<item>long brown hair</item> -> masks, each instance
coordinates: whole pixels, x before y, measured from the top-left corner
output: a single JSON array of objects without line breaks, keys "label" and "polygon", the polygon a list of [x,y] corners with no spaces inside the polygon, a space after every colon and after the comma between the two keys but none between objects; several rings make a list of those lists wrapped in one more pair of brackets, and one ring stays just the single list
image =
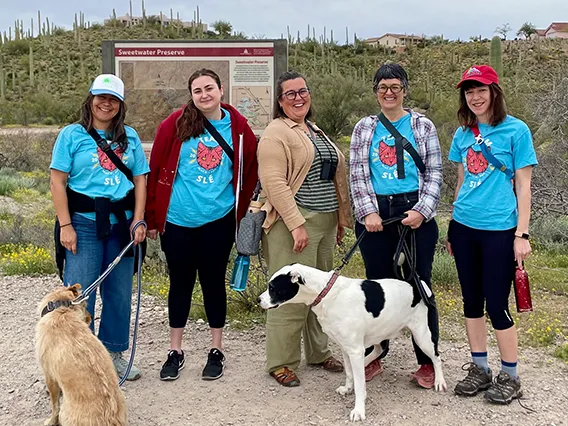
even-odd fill
[{"label": "long brown hair", "polygon": [[[488,85],[491,95],[491,104],[489,108],[489,117],[488,124],[495,126],[503,122],[507,115],[507,109],[503,91],[499,85],[495,83],[492,83]],[[471,127],[476,124],[478,120],[476,115],[471,110],[467,104],[465,93],[468,89],[484,86],[484,83],[472,80],[463,83],[460,88],[460,106],[457,115],[460,124],[465,127]]]},{"label": "long brown hair", "polygon": [[195,106],[192,98],[191,87],[193,82],[198,78],[204,76],[209,76],[215,81],[219,89],[221,89],[221,84],[220,77],[212,70],[203,68],[196,71],[189,77],[188,84],[188,88],[190,92],[190,98],[185,106],[181,115],[176,122],[176,126],[177,130],[176,135],[180,141],[184,141],[192,137],[196,137],[203,133],[205,128],[204,124],[205,118],[201,111]]},{"label": "long brown hair", "polygon": [[[118,143],[121,151],[125,152],[128,146],[128,141],[126,136],[125,125],[124,123],[127,109],[126,104],[122,101],[120,101],[119,111],[112,120],[111,124],[105,133],[105,137],[112,140],[114,142]],[[87,131],[93,129],[93,121],[92,104],[95,96],[90,92],[81,105],[81,111],[79,123],[87,129]]]},{"label": "long brown hair", "polygon": [[[303,75],[295,71],[287,71],[280,75],[277,81],[273,114],[274,119],[282,117],[287,117],[282,108],[279,101],[283,95],[283,84],[285,81],[292,80],[300,78],[306,82],[306,86],[309,90],[306,79]],[[310,119],[313,113],[311,103],[305,118],[306,120]]]}]

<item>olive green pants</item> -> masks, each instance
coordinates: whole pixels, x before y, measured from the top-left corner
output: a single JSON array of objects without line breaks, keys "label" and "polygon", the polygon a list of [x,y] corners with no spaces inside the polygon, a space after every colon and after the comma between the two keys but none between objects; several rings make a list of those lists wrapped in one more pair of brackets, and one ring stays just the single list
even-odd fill
[{"label": "olive green pants", "polygon": [[[284,366],[294,369],[298,369],[301,359],[301,339],[303,333],[304,351],[307,364],[319,364],[332,355],[328,345],[328,337],[322,330],[316,316],[312,311],[310,307],[304,304],[287,304],[278,308],[267,311],[266,330],[266,372],[272,372]],[[264,234],[262,240],[263,253],[267,262],[270,276],[284,266],[294,263],[299,263],[326,271],[330,271],[333,267],[333,253],[336,241],[337,227],[337,212],[329,213],[318,213],[299,208],[306,221],[304,225],[308,234],[309,240],[307,247],[300,253],[293,253],[294,239],[282,220],[277,221],[268,234]]]}]

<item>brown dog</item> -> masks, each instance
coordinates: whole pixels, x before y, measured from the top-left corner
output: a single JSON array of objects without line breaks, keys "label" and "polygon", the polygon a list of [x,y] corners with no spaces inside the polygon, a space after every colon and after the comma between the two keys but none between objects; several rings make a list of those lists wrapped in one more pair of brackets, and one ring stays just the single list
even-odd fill
[{"label": "brown dog", "polygon": [[[64,306],[77,297],[81,286],[76,284],[69,287],[60,286],[43,298],[39,305],[39,314],[42,315],[36,327],[36,356],[44,374],[51,401],[52,413],[51,417],[45,421],[43,425],[80,426],[127,426],[127,413],[124,395],[118,385],[118,377],[109,354],[101,342],[91,331],[88,326],[91,319],[83,304]],[[57,301],[63,301],[63,306],[52,305]],[[61,391],[64,399],[59,403]]]}]

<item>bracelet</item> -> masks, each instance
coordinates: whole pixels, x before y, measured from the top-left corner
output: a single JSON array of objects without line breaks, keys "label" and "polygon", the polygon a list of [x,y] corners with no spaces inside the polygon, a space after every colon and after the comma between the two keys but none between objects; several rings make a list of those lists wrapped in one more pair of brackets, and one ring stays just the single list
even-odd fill
[{"label": "bracelet", "polygon": [[65,225],[60,225],[60,229],[61,228],[72,225],[71,221],[70,223],[64,224]]}]

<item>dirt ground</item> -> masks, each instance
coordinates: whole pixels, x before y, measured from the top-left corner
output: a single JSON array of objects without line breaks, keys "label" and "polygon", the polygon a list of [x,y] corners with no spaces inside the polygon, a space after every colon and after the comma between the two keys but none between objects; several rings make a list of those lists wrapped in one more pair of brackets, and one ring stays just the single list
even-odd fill
[{"label": "dirt ground", "polygon": [[[283,388],[264,372],[264,328],[260,326],[248,331],[236,330],[229,325],[226,332],[225,349],[227,360],[225,374],[220,380],[209,382],[201,380],[200,375],[208,353],[209,335],[206,324],[199,321],[188,324],[184,345],[186,353],[186,366],[177,382],[161,382],[157,376],[168,351],[168,327],[166,306],[160,301],[144,295],[140,316],[141,322],[135,362],[145,373],[141,379],[124,385],[131,425],[157,426],[168,425],[345,425],[353,405],[355,396],[340,397],[333,390],[343,382],[343,374],[326,373],[320,369],[302,365],[297,372],[302,382],[299,388]],[[455,396],[451,391],[463,374],[460,366],[469,359],[464,337],[456,342],[441,342],[440,348],[449,390],[445,395],[420,389],[409,383],[410,375],[416,367],[409,338],[402,336],[391,344],[391,351],[385,363],[385,372],[367,385],[367,425],[568,425],[568,367],[542,350],[528,349],[520,351],[520,369],[525,393],[524,404],[537,412],[531,413],[515,401],[508,406],[488,405],[481,396],[466,399]],[[49,403],[43,379],[34,357],[34,328],[37,320],[36,305],[43,295],[59,282],[52,276],[38,278],[0,277],[0,425],[40,426],[49,414]],[[490,352],[490,364],[497,366],[497,357],[494,347]]]}]

